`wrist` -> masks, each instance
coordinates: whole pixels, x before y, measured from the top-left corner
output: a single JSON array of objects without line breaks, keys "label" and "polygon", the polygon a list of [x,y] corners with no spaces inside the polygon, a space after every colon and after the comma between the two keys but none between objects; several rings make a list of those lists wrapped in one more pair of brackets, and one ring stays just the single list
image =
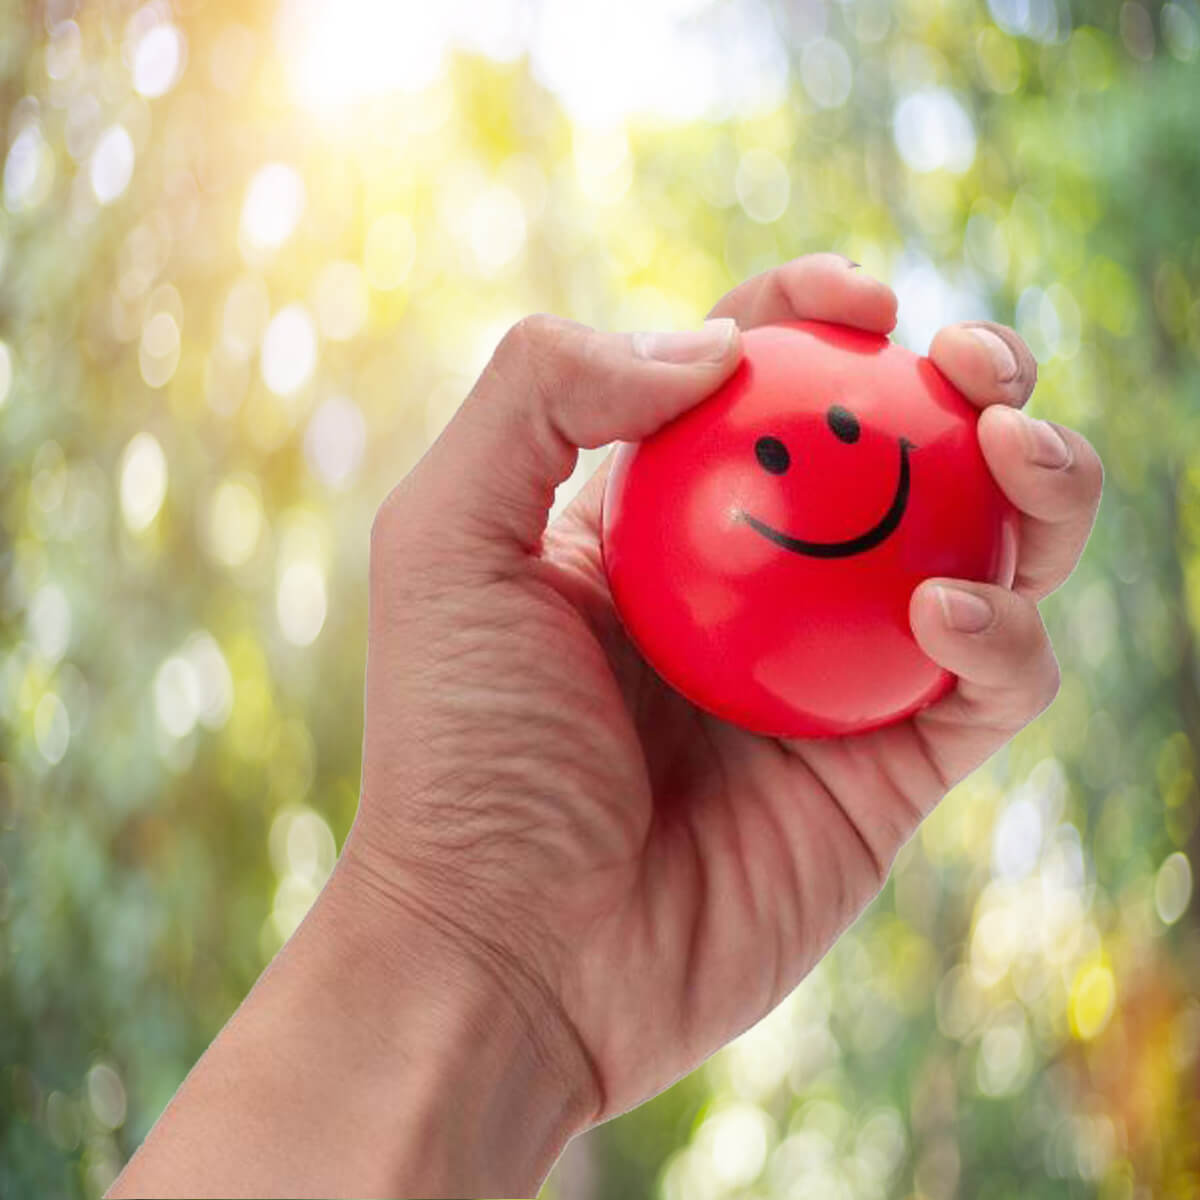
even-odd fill
[{"label": "wrist", "polygon": [[590,1125],[602,1103],[590,1059],[555,999],[532,972],[457,920],[404,892],[390,872],[381,872],[358,849],[347,852],[295,940],[310,978],[304,986],[327,987],[336,1001],[342,1026],[372,1049],[370,1071],[402,1099],[395,1126],[391,1164],[394,1185],[403,1193],[532,1194],[571,1136]]}]

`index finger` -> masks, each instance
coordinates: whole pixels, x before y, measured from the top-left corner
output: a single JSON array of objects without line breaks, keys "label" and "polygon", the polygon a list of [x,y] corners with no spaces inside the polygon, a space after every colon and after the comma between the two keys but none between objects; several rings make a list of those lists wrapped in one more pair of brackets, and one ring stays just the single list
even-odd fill
[{"label": "index finger", "polygon": [[709,317],[733,317],[741,329],[788,320],[809,319],[831,321],[886,335],[896,324],[897,298],[888,286],[861,271],[858,265],[839,254],[827,252],[799,257],[747,280],[727,293],[711,310]]}]

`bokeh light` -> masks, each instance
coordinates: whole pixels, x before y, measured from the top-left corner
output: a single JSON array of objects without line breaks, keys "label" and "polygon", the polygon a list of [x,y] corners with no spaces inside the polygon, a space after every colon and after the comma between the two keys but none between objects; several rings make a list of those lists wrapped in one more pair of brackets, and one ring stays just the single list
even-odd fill
[{"label": "bokeh light", "polygon": [[101,134],[91,155],[90,164],[90,176],[92,189],[98,201],[105,206],[111,204],[123,194],[128,186],[133,172],[135,157],[134,145],[130,133],[120,124],[110,127]]},{"label": "bokeh light", "polygon": [[1071,1026],[1074,1033],[1082,1039],[1092,1039],[1102,1031],[1111,1017],[1115,1000],[1114,982],[1111,970],[1103,964],[1094,964],[1080,969],[1073,982],[1071,991],[1070,1008]]},{"label": "bokeh light", "polygon": [[770,224],[782,217],[788,206],[790,195],[790,180],[785,166],[775,154],[767,150],[755,148],[747,151],[739,161],[735,178],[735,186],[739,203],[749,218],[757,223]]},{"label": "bokeh light", "polygon": [[159,443],[152,434],[140,432],[131,440],[123,452],[120,476],[120,501],[126,523],[132,531],[138,532],[146,528],[158,513],[166,493],[167,481],[166,459]]},{"label": "bokeh light", "polygon": [[1188,857],[1182,852],[1174,852],[1166,858],[1156,874],[1154,890],[1156,911],[1164,924],[1171,925],[1180,919],[1186,911],[1191,899],[1193,887],[1193,875]]},{"label": "bokeh light", "polygon": [[61,659],[69,645],[71,629],[71,612],[69,599],[62,588],[52,583],[47,583],[39,587],[32,599],[28,610],[31,639],[43,659],[52,663]]},{"label": "bokeh light", "polygon": [[277,594],[277,611],[280,628],[287,640],[298,646],[307,646],[318,636],[325,621],[327,606],[325,580],[321,565],[311,562],[300,561],[288,563],[280,575]]},{"label": "bokeh light", "polygon": [[258,275],[246,275],[238,278],[229,289],[222,310],[221,333],[221,349],[230,356],[240,361],[250,358],[256,351],[270,316],[270,297],[264,281]]},{"label": "bokeh light", "polygon": [[38,701],[34,715],[34,735],[37,747],[46,763],[52,766],[56,765],[64,758],[70,739],[71,731],[69,714],[60,697],[55,692],[47,692]]},{"label": "bokeh light", "polygon": [[55,176],[54,157],[38,124],[30,123],[18,131],[10,146],[5,162],[3,179],[5,206],[11,213],[37,208],[49,194]]},{"label": "bokeh light", "polygon": [[306,204],[306,189],[302,178],[294,168],[284,163],[271,163],[259,169],[248,186],[241,214],[241,233],[249,251],[275,250],[291,236],[299,222]]},{"label": "bokeh light", "polygon": [[4,405],[8,398],[13,382],[13,364],[11,350],[7,343],[0,342],[0,408]]},{"label": "bokeh light", "polygon": [[894,132],[897,149],[907,165],[915,171],[924,173],[943,168],[960,175],[969,168],[974,160],[976,139],[971,119],[958,99],[944,89],[928,89],[905,97],[896,108],[894,119]]},{"label": "bokeh light", "polygon": [[368,294],[363,273],[357,263],[346,261],[334,261],[323,267],[315,282],[313,292],[313,304],[322,336],[335,341],[348,341],[360,333],[367,321],[369,313]]},{"label": "bokeh light", "polygon": [[304,305],[288,305],[272,318],[263,334],[260,362],[263,380],[270,390],[280,396],[289,396],[298,391],[309,379],[316,365],[317,357],[317,335],[312,319]]},{"label": "bokeh light", "polygon": [[262,933],[267,947],[277,947],[292,934],[309,909],[333,868],[337,852],[336,842],[327,822],[320,814],[311,808],[289,805],[280,810],[271,823],[268,840],[270,858],[278,879],[270,918]]},{"label": "bokeh light", "polygon": [[152,388],[161,388],[171,379],[178,364],[181,347],[181,336],[179,327],[171,313],[160,311],[151,316],[143,328],[139,349],[139,363],[143,380]]},{"label": "bokeh light", "polygon": [[342,489],[350,483],[362,460],[366,446],[366,423],[361,411],[349,398],[338,396],[325,401],[314,413],[307,427],[304,444],[306,457],[313,472],[332,489]]},{"label": "bokeh light", "polygon": [[92,1067],[87,1074],[87,1093],[91,1109],[102,1126],[109,1130],[119,1128],[124,1122],[127,1112],[127,1097],[121,1078],[111,1065],[101,1062]]},{"label": "bokeh light", "polygon": [[247,561],[257,547],[264,522],[261,502],[255,481],[244,477],[222,479],[213,491],[204,514],[203,535],[207,549],[214,560],[227,566],[238,566]]}]

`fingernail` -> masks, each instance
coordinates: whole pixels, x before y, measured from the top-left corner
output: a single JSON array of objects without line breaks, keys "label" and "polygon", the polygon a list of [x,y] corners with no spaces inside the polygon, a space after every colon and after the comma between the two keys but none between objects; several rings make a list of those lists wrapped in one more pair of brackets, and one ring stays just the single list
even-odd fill
[{"label": "fingernail", "polygon": [[993,620],[993,610],[989,602],[977,594],[957,588],[938,585],[936,590],[945,623],[951,630],[967,633],[978,633],[990,626]]},{"label": "fingernail", "polygon": [[1027,459],[1034,464],[1051,469],[1063,469],[1072,461],[1072,454],[1069,446],[1057,429],[1049,422],[1032,417],[1016,409],[1004,409],[1008,419],[1018,426]]},{"label": "fingernail", "polygon": [[722,361],[728,352],[736,331],[736,323],[731,317],[708,319],[698,330],[653,332],[637,332],[632,335],[632,345],[635,356],[654,361],[681,364]]},{"label": "fingernail", "polygon": [[1061,469],[1069,465],[1072,457],[1070,447],[1056,428],[1047,421],[1030,417],[1022,413],[1028,457],[1036,464],[1048,468]]},{"label": "fingernail", "polygon": [[984,347],[991,360],[999,382],[1008,382],[1016,377],[1018,370],[1018,363],[1015,355],[1011,348],[999,335],[988,329],[980,327],[971,327],[970,332]]}]

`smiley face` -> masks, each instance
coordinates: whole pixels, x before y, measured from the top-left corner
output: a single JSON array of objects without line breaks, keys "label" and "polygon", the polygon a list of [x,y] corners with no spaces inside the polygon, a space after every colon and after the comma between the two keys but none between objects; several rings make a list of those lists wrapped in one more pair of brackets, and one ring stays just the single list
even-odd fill
[{"label": "smiley face", "polygon": [[[845,558],[871,550],[894,532],[902,520],[908,500],[910,485],[909,453],[915,447],[903,435],[899,440],[899,466],[895,491],[887,510],[873,526],[852,537],[833,541],[815,541],[802,539],[775,529],[750,513],[743,511],[740,516],[751,528],[785,550],[815,558]],[[782,475],[790,468],[791,456],[784,443],[777,437],[763,436],[755,444],[755,456],[760,466],[771,474]],[[858,441],[861,432],[858,420],[843,406],[834,403],[827,412],[826,417],[831,433],[841,441],[852,444]]]},{"label": "smiley face", "polygon": [[618,448],[605,489],[601,546],[613,602],[630,638],[662,678],[703,710],[757,732],[780,736],[824,736],[858,732],[901,719],[946,693],[954,680],[922,654],[908,627],[908,603],[915,585],[934,574],[1002,583],[1014,539],[1015,514],[992,479],[978,447],[975,410],[929,362],[883,337],[822,322],[797,322],[745,331],[742,364],[715,394],[643,442]]}]

